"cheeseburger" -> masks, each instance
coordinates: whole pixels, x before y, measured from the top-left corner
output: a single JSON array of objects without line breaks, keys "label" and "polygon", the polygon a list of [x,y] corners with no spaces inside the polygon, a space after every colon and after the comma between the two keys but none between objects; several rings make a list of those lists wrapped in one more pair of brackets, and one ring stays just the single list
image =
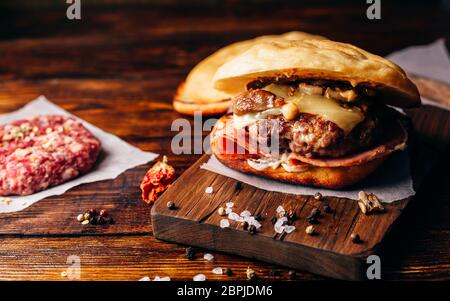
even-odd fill
[{"label": "cheeseburger", "polygon": [[245,173],[255,174],[281,181],[336,189],[349,186],[363,179],[376,170],[393,152],[406,149],[408,133],[404,116],[391,106],[404,108],[420,106],[420,97],[416,87],[399,66],[379,56],[372,54],[352,45],[326,40],[305,40],[301,41],[283,41],[258,44],[221,66],[213,78],[215,89],[238,96],[232,98],[232,114],[223,116],[216,124],[211,133],[211,151],[225,165]]}]

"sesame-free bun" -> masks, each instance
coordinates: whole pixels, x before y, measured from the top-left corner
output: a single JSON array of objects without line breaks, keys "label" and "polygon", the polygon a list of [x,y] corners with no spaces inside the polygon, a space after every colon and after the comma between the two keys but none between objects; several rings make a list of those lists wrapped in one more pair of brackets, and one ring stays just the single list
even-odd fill
[{"label": "sesame-free bun", "polygon": [[327,40],[309,39],[300,41],[281,41],[260,43],[252,47],[221,66],[214,75],[213,79],[214,87],[224,93],[237,94],[246,90],[249,83],[263,79],[305,79],[319,79],[333,81],[347,82],[354,87],[369,88],[376,91],[379,100],[389,104],[401,107],[414,107],[420,105],[420,98],[417,88],[400,67],[388,60],[368,52],[350,44],[343,43]]},{"label": "sesame-free bun", "polygon": [[230,98],[236,94],[219,91],[212,86],[212,78],[219,67],[256,44],[270,41],[289,40],[318,39],[326,39],[323,37],[309,34],[302,32],[294,31],[279,35],[272,35],[262,36],[252,39],[231,44],[217,51],[200,62],[191,70],[184,82],[180,84],[174,97],[173,102],[174,109],[181,113],[191,115],[196,111],[200,111],[205,115],[216,115],[225,113],[230,105]]}]

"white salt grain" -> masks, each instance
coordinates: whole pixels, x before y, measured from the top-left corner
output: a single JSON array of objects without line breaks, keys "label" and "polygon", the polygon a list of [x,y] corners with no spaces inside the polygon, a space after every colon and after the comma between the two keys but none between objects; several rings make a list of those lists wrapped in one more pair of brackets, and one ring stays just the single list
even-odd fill
[{"label": "white salt grain", "polygon": [[230,214],[232,211],[232,209],[230,208],[226,208],[225,211],[226,214]]},{"label": "white salt grain", "polygon": [[230,224],[228,220],[229,219],[222,219],[220,222],[220,227],[222,228],[226,228],[230,226]]},{"label": "white salt grain", "polygon": [[234,205],[234,203],[230,201],[231,202],[227,202],[226,205],[227,208],[232,208]]},{"label": "white salt grain", "polygon": [[286,226],[284,230],[287,234],[291,233],[295,230],[295,226],[291,226],[290,225]]},{"label": "white salt grain", "polygon": [[213,187],[210,186],[205,189],[205,193],[211,194],[213,191]]},{"label": "white salt grain", "polygon": [[228,216],[229,219],[235,221],[239,221],[241,218],[238,214],[234,212],[230,212]]},{"label": "white salt grain", "polygon": [[206,276],[203,274],[199,274],[193,277],[193,281],[204,281],[206,280]]},{"label": "white salt grain", "polygon": [[244,211],[240,213],[240,216],[245,218],[246,217],[252,216],[251,215],[251,214],[248,210],[244,210]]},{"label": "white salt grain", "polygon": [[257,220],[253,219],[249,222],[250,225],[254,225],[258,230],[261,226],[261,225]]},{"label": "white salt grain", "polygon": [[285,228],[285,226],[279,225],[275,225],[274,228],[275,232],[280,234],[283,233],[283,232]]},{"label": "white salt grain", "polygon": [[213,255],[209,253],[205,253],[203,257],[204,259],[208,261],[212,261],[214,258],[214,256]]},{"label": "white salt grain", "polygon": [[147,276],[144,277],[138,280],[141,281],[151,281],[149,277]]},{"label": "white salt grain", "polygon": [[284,212],[285,212],[285,209],[280,205],[279,205],[276,210],[277,213]]},{"label": "white salt grain", "polygon": [[170,277],[166,276],[168,277],[162,277],[156,276],[153,281],[171,281]]},{"label": "white salt grain", "polygon": [[223,273],[223,269],[221,267],[217,267],[213,269],[212,272],[214,274],[218,275],[222,275]]}]

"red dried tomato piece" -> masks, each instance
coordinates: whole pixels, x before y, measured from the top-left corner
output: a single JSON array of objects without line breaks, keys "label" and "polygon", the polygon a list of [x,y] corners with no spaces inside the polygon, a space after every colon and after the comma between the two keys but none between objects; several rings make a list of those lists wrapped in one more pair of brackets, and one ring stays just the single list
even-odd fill
[{"label": "red dried tomato piece", "polygon": [[167,164],[168,160],[166,156],[164,156],[162,161],[159,161],[153,165],[153,167],[149,169],[144,178],[140,186],[142,193],[142,198],[145,202],[149,204],[153,204],[160,195],[174,182],[175,178],[175,171],[173,167]]}]

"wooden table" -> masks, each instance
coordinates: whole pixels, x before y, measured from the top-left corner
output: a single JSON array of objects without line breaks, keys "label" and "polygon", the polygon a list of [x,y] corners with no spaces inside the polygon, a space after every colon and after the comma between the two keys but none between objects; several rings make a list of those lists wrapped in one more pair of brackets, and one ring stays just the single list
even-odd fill
[{"label": "wooden table", "polygon": [[[409,45],[429,43],[439,37],[450,39],[450,17],[437,3],[397,5],[382,2],[382,20],[370,21],[365,17],[366,3],[362,1],[318,5],[316,1],[298,6],[294,1],[288,5],[273,4],[243,5],[230,0],[223,3],[186,5],[166,4],[152,5],[104,5],[99,0],[93,7],[83,2],[82,21],[68,21],[65,16],[65,6],[49,6],[45,8],[0,7],[0,100],[0,113],[13,111],[42,94],[65,109],[142,149],[167,155],[179,174],[196,161],[200,155],[172,155],[170,148],[171,138],[177,133],[171,131],[172,120],[183,117],[172,110],[171,99],[176,87],[195,63],[216,49],[231,42],[263,34],[301,30],[352,43],[382,55]],[[150,163],[125,172],[115,180],[82,185],[60,196],[50,197],[20,212],[0,215],[0,279],[33,280],[65,280],[60,273],[68,268],[67,259],[70,255],[79,256],[81,261],[81,280],[137,280],[144,276],[167,276],[179,280],[190,279],[198,273],[205,273],[209,279],[244,279],[246,267],[251,266],[262,279],[289,279],[287,269],[233,256],[215,253],[216,265],[208,264],[201,258],[191,261],[185,258],[185,247],[159,241],[153,238],[149,207],[141,201],[138,186]],[[450,262],[450,177],[448,173],[450,161],[447,157],[436,168],[385,243],[382,255],[382,278],[395,280],[450,279]],[[106,208],[116,220],[115,224],[107,226],[81,226],[75,219],[80,212],[91,207]],[[232,277],[212,275],[211,270],[214,266],[231,267],[235,273]],[[324,279],[315,275],[298,271],[297,279]],[[442,153],[448,152],[448,140],[435,143]],[[281,271],[275,276],[271,275],[271,269]],[[423,110],[440,110],[429,106]]]}]

